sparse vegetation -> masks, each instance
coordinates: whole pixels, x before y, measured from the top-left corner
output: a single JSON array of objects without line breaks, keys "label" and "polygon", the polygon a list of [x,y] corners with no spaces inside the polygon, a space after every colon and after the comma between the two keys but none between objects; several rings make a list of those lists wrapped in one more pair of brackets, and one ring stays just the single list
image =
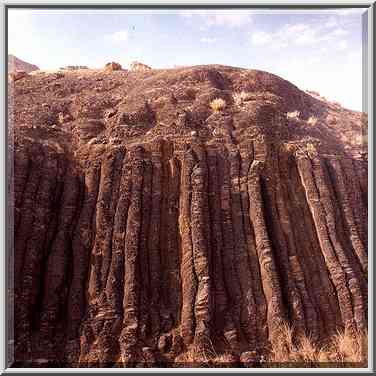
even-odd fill
[{"label": "sparse vegetation", "polygon": [[310,143],[307,143],[306,149],[309,155],[312,155],[317,152],[316,146],[312,143],[308,142]]},{"label": "sparse vegetation", "polygon": [[223,110],[226,106],[226,101],[224,99],[220,98],[216,98],[210,102],[210,106],[213,111],[215,112],[219,112]]},{"label": "sparse vegetation", "polygon": [[308,120],[307,119],[307,124],[313,126],[315,126],[316,125],[318,120],[317,117],[313,116],[310,116]]},{"label": "sparse vegetation", "polygon": [[346,365],[355,366],[350,363],[360,363],[359,367],[365,367],[367,362],[367,350],[368,336],[367,332],[361,332],[351,333],[347,331],[337,334],[330,339],[327,344],[321,346],[315,343],[309,337],[303,336],[296,336],[293,329],[286,324],[282,329],[277,341],[273,345],[271,355],[268,360],[269,362],[288,363],[301,362],[305,364],[307,363],[313,367],[334,367],[332,366],[345,367]]},{"label": "sparse vegetation", "polygon": [[242,91],[241,92],[237,92],[233,94],[233,98],[235,105],[239,106],[243,104],[243,102],[248,100],[251,98],[252,94],[248,92]]},{"label": "sparse vegetation", "polygon": [[[367,361],[367,347],[368,337],[367,332],[358,332],[353,334],[348,331],[334,335],[328,343],[321,345],[317,344],[310,338],[306,336],[298,336],[290,326],[284,324],[281,329],[280,334],[274,342],[270,353],[266,356],[259,356],[253,367],[268,367],[275,366],[275,362],[280,367],[296,367],[300,366],[317,368],[324,367],[366,367]],[[223,367],[239,362],[233,354],[229,353],[223,353],[219,354],[212,350],[205,350],[196,346],[191,346],[188,350],[181,354],[176,359],[177,363],[193,366],[200,366],[204,365],[208,366]]]},{"label": "sparse vegetation", "polygon": [[297,111],[287,112],[286,117],[289,119],[298,119],[300,116],[300,111],[296,110]]}]

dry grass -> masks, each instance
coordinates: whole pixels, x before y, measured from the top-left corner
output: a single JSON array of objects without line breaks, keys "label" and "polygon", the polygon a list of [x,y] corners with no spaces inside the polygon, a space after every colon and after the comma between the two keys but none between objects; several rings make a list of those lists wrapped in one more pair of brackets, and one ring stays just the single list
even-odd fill
[{"label": "dry grass", "polygon": [[312,143],[307,143],[306,148],[306,149],[308,153],[308,155],[312,156],[316,154],[317,154],[317,150],[315,145]]},{"label": "dry grass", "polygon": [[298,363],[313,367],[365,367],[367,363],[367,352],[368,336],[367,332],[363,332],[351,333],[347,331],[337,334],[331,338],[325,346],[320,346],[313,341],[308,337],[295,335],[293,329],[287,325],[283,325],[280,335],[274,343],[268,362],[277,363],[285,363],[289,366],[294,366],[294,363]]},{"label": "dry grass", "polygon": [[316,125],[318,120],[317,117],[313,116],[310,116],[308,120],[307,119],[307,124],[311,126],[315,126]]},{"label": "dry grass", "polygon": [[296,110],[297,111],[287,112],[286,117],[289,119],[299,119],[300,115],[300,111]]},{"label": "dry grass", "polygon": [[210,106],[213,111],[215,112],[219,112],[223,110],[226,106],[226,101],[224,99],[218,98],[216,98],[210,102]]},{"label": "dry grass", "polygon": [[184,366],[208,366],[213,362],[211,361],[218,356],[214,351],[209,351],[198,346],[192,345],[184,352],[175,358],[175,362]]},{"label": "dry grass", "polygon": [[344,332],[346,333],[338,333],[334,338],[334,345],[336,350],[336,354],[338,354],[338,359],[344,362],[366,362],[367,358],[368,342],[368,336],[367,332],[361,333],[357,333],[354,335]]},{"label": "dry grass", "polygon": [[[350,333],[350,332],[339,333],[334,336],[324,345],[319,345],[306,336],[297,334],[294,329],[284,323],[275,339],[269,355],[261,356],[253,367],[275,367],[279,368],[292,367],[332,368],[345,367],[367,367],[367,349],[368,337],[367,332]],[[223,353],[217,354],[214,349],[204,350],[197,346],[191,346],[188,350],[178,356],[174,361],[184,367],[239,367],[239,358],[229,353]]]},{"label": "dry grass", "polygon": [[248,100],[251,99],[252,95],[253,94],[248,92],[242,91],[241,92],[237,92],[233,94],[233,98],[235,105],[239,106],[243,104],[243,102]]}]

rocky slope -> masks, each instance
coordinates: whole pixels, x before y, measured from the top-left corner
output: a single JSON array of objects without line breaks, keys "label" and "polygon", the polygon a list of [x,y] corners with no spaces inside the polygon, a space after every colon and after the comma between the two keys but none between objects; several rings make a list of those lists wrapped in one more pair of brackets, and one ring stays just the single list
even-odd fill
[{"label": "rocky slope", "polygon": [[9,54],[8,57],[8,70],[9,72],[18,71],[24,71],[28,73],[34,71],[39,70],[39,68],[35,65],[26,62],[20,59],[13,55]]},{"label": "rocky slope", "polygon": [[[35,74],[9,84],[10,147],[11,203],[14,208],[14,311],[15,364],[54,362],[61,366],[170,365],[189,347],[214,348],[217,353],[232,353],[236,361],[244,353],[257,357],[267,353],[285,322],[293,325],[297,337],[304,334],[321,343],[339,329],[363,330],[367,324],[367,155],[362,143],[367,124],[360,114],[317,99],[278,77],[265,72],[215,65],[141,72],[92,70]],[[216,98],[223,98],[227,106],[214,113],[209,103]],[[247,92],[242,101],[234,101],[234,92]]]}]

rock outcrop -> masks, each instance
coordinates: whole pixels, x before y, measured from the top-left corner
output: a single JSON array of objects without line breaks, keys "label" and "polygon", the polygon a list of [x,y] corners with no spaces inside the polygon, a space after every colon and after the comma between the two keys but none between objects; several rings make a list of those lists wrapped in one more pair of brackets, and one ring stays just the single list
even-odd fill
[{"label": "rock outcrop", "polygon": [[29,63],[20,59],[13,55],[9,54],[8,57],[8,72],[23,71],[27,73],[29,73],[33,71],[39,70],[38,66]]},{"label": "rock outcrop", "polygon": [[[360,114],[336,107],[312,97],[280,78],[265,72],[218,66],[199,66],[188,68],[149,71],[147,77],[122,71],[110,77],[104,72],[94,72],[79,81],[75,72],[66,72],[63,77],[45,74],[10,83],[13,163],[10,168],[11,178],[10,201],[14,222],[14,291],[10,294],[14,305],[15,362],[21,365],[32,363],[32,359],[46,359],[55,365],[85,367],[100,366],[169,366],[190,346],[223,353],[234,363],[254,364],[269,351],[270,345],[278,339],[283,323],[293,324],[297,335],[307,335],[320,344],[339,329],[360,330],[367,327],[367,153],[354,137],[364,131]],[[225,110],[213,114],[209,103],[217,97],[226,100]],[[247,100],[239,106],[233,101],[233,94],[243,90],[248,93]],[[291,120],[285,115],[293,110],[302,115]],[[314,127],[307,121],[312,115],[318,119]],[[328,114],[336,121],[328,127]]]},{"label": "rock outcrop", "polygon": [[9,79],[14,82],[15,81],[17,81],[23,78],[28,76],[28,74],[24,71],[14,71],[10,73],[9,74]]},{"label": "rock outcrop", "polygon": [[113,62],[108,62],[110,63],[106,63],[105,67],[105,71],[114,71],[121,70],[122,68],[122,67],[119,63]]},{"label": "rock outcrop", "polygon": [[148,71],[152,69],[151,67],[145,64],[138,62],[134,61],[136,62],[132,62],[130,68],[131,71]]}]

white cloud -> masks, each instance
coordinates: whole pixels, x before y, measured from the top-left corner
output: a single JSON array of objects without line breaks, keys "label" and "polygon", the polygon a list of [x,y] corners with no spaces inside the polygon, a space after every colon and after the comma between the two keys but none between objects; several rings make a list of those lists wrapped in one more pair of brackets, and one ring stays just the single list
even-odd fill
[{"label": "white cloud", "polygon": [[290,46],[303,47],[317,47],[318,45],[337,44],[341,43],[342,48],[346,48],[342,40],[350,32],[344,28],[346,27],[338,27],[337,23],[333,22],[328,22],[323,25],[318,23],[294,24],[287,24],[278,30],[273,32],[256,31],[250,34],[250,40],[252,45],[257,46],[263,46],[268,45],[269,48],[276,50]]},{"label": "white cloud", "polygon": [[251,37],[252,44],[256,45],[257,46],[262,46],[267,44],[271,42],[272,40],[272,35],[273,34],[260,31],[252,34]]},{"label": "white cloud", "polygon": [[342,28],[338,28],[333,31],[333,35],[337,36],[341,36],[348,35],[349,33],[349,31]]},{"label": "white cloud", "polygon": [[364,8],[345,8],[341,9],[337,9],[336,8],[335,13],[341,16],[350,16],[359,15],[365,12],[367,10]]},{"label": "white cloud", "polygon": [[116,31],[118,32],[114,32],[111,36],[112,40],[116,42],[121,42],[128,41],[129,35],[127,31]]},{"label": "white cloud", "polygon": [[336,48],[342,51],[347,49],[348,47],[348,42],[345,40],[343,40],[339,42],[336,47],[338,47]]},{"label": "white cloud", "polygon": [[222,26],[237,27],[241,27],[249,24],[252,22],[251,17],[250,15],[246,14],[214,14],[212,15],[207,15],[206,18],[206,22],[208,26]]},{"label": "white cloud", "polygon": [[328,28],[332,28],[337,26],[338,24],[338,22],[337,17],[331,16],[333,17],[331,17],[325,22],[324,27]]},{"label": "white cloud", "polygon": [[215,43],[217,40],[216,38],[204,37],[203,36],[200,40],[200,42],[204,43],[211,44]]},{"label": "white cloud", "polygon": [[185,11],[179,12],[180,16],[191,22],[198,19],[202,24],[199,29],[206,29],[212,27],[224,27],[237,28],[249,25],[252,21],[252,18],[250,14],[243,11],[232,10],[220,11]]}]

